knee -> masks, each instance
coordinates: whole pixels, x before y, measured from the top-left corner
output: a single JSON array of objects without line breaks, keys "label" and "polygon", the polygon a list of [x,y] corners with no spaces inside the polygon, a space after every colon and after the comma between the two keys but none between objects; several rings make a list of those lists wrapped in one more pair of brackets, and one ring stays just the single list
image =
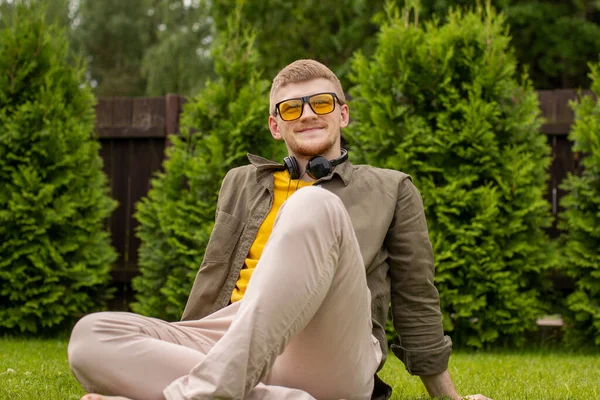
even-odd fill
[{"label": "knee", "polygon": [[98,326],[108,313],[106,312],[100,312],[87,315],[80,319],[73,328],[69,341],[67,350],[68,358],[71,369],[76,370],[80,367],[83,367],[97,343],[98,339]]},{"label": "knee", "polygon": [[317,218],[334,213],[346,213],[346,210],[340,198],[328,190],[321,187],[309,186],[299,190],[287,200],[285,208],[292,209],[302,213],[304,216]]},{"label": "knee", "polygon": [[317,187],[306,187],[301,189],[297,192],[285,202],[280,210],[276,220],[276,225],[279,223],[285,225],[287,234],[310,235],[321,235],[326,232],[333,234],[351,226],[351,220],[343,203],[338,196],[323,188]]}]

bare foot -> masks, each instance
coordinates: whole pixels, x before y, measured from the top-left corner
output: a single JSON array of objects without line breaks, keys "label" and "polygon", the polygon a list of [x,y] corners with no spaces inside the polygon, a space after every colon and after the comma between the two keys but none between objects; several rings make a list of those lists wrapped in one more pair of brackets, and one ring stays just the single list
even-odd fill
[{"label": "bare foot", "polygon": [[128,398],[120,396],[106,396],[98,394],[86,394],[79,400],[132,400]]}]

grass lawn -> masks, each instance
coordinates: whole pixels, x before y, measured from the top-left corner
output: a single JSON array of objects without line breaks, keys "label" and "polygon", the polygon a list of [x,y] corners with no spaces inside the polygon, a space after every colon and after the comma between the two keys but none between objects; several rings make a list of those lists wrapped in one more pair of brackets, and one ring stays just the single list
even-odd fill
[{"label": "grass lawn", "polygon": [[[483,393],[495,400],[522,400],[537,399],[541,400],[566,399],[600,399],[600,357],[596,354],[575,354],[557,351],[533,351],[525,353],[499,352],[487,353],[455,352],[451,358],[450,371],[461,394]],[[66,354],[66,341],[62,340],[0,339],[0,400],[78,400],[84,392],[69,371]],[[380,377],[395,387],[393,399],[425,399],[424,390],[418,378],[410,376],[396,358],[391,355]]]}]

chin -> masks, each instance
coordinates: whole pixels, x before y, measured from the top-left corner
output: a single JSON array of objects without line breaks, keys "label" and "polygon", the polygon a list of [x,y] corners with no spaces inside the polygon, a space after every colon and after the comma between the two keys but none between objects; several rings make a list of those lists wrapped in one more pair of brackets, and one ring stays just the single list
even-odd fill
[{"label": "chin", "polygon": [[305,143],[301,144],[296,144],[292,149],[296,154],[304,156],[313,156],[326,153],[331,149],[334,144],[326,143]]},{"label": "chin", "polygon": [[292,143],[290,143],[290,149],[295,153],[299,155],[307,157],[326,153],[333,147],[337,144],[335,138],[325,137],[322,136],[317,138],[298,138]]}]

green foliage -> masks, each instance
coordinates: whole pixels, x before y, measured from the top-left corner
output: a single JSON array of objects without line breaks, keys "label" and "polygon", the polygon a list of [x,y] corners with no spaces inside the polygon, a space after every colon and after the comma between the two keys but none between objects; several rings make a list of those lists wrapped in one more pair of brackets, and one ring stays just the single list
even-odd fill
[{"label": "green foliage", "polygon": [[147,14],[151,6],[151,0],[105,0],[101,1],[91,0],[80,0],[77,12],[77,23],[74,35],[88,59],[88,70],[91,80],[96,87],[95,91],[98,96],[136,96],[143,95],[145,90],[145,81],[141,75],[141,65],[145,48],[155,41],[154,30],[150,19]]},{"label": "green foliage", "polygon": [[[527,68],[535,89],[545,89],[589,87],[590,82],[587,76],[587,61],[595,58],[600,51],[600,4],[597,0],[491,0],[491,4],[504,13],[512,38],[512,42],[521,70]],[[434,16],[445,22],[450,8],[465,7],[473,7],[476,3],[487,4],[488,0],[475,1],[471,0],[394,0],[398,6],[412,5],[417,7],[421,20],[431,20]]]},{"label": "green foliage", "polygon": [[146,80],[146,95],[161,96],[169,92],[184,95],[195,95],[205,82],[213,76],[209,49],[214,32],[213,26],[208,17],[208,7],[205,1],[196,0],[187,5],[181,0],[156,0],[152,11],[152,18],[157,28],[156,43],[145,49],[142,64],[142,73]]},{"label": "green foliage", "polygon": [[[382,18],[385,0],[307,0],[302,2],[230,0],[209,1],[203,0],[78,0],[30,0],[50,3],[51,14],[71,25],[72,47],[83,50],[89,61],[89,79],[97,84],[96,93],[100,95],[161,95],[172,92],[188,95],[195,94],[207,78],[213,77],[211,60],[206,50],[216,31],[227,33],[227,19],[235,5],[242,5],[241,21],[252,25],[257,35],[256,47],[267,76],[273,76],[286,64],[300,58],[312,58],[323,62],[336,72],[348,88],[349,59],[355,51],[361,49],[367,54],[373,51],[378,19]],[[586,62],[600,52],[600,4],[595,0],[492,0],[492,4],[505,13],[521,70],[527,66],[534,85],[537,89],[568,87],[588,87]],[[437,18],[444,22],[451,7],[474,6],[479,1],[469,0],[386,0],[400,7],[414,5],[421,21]],[[72,10],[69,14],[64,12],[67,2]],[[6,5],[0,0],[0,14]]]},{"label": "green foliage", "polygon": [[107,181],[102,171],[102,161],[98,154],[99,144],[92,137],[95,118],[93,109],[94,99],[89,88],[83,85],[83,68],[69,66],[67,40],[63,31],[47,26],[39,9],[21,3],[15,7],[12,26],[1,31],[0,36],[0,210],[0,330],[38,332],[67,322],[77,315],[102,308],[111,292],[108,288],[110,264],[117,258],[103,224],[116,205],[109,197]]},{"label": "green foliage", "polygon": [[353,150],[353,159],[382,167],[401,170],[412,175],[422,194],[436,260],[436,283],[440,292],[445,329],[451,333],[455,343],[478,347],[495,342],[522,343],[523,332],[535,329],[535,321],[544,308],[539,291],[547,284],[543,276],[549,265],[550,250],[545,232],[551,221],[549,205],[543,198],[550,159],[545,137],[539,134],[540,122],[537,95],[525,77],[520,82],[516,75],[516,59],[510,47],[504,19],[490,9],[450,13],[444,26],[431,21],[417,27],[390,7],[389,20],[382,27],[374,57],[368,58],[359,53],[353,59],[351,80],[355,84],[350,105],[353,122],[345,132]]},{"label": "green foliage", "polygon": [[257,33],[256,48],[262,58],[261,63],[267,76],[274,76],[286,65],[298,59],[311,58],[320,61],[332,69],[338,76],[343,84],[347,83],[346,75],[349,68],[349,59],[356,49],[369,50],[374,42],[377,26],[371,19],[377,12],[383,9],[384,0],[339,0],[335,1],[307,0],[300,2],[293,2],[282,0],[256,1],[238,0],[221,0],[213,2],[211,14],[214,19],[218,33],[226,29],[228,15],[236,4],[242,7],[241,19],[250,23]]},{"label": "green foliage", "polygon": [[[367,55],[371,55],[377,30],[375,22],[385,19],[384,7],[386,3],[414,9],[420,23],[433,20],[445,21],[451,8],[462,7],[473,7],[477,4],[486,4],[487,0],[368,0],[347,0],[341,1],[311,0],[300,3],[281,0],[259,1],[235,0],[222,0],[213,3],[211,13],[219,32],[226,24],[227,15],[235,4],[243,4],[243,19],[253,24],[257,31],[257,49],[264,59],[263,63],[269,76],[273,76],[285,65],[299,58],[313,58],[323,62],[337,73],[345,87],[349,87],[348,83],[349,59],[356,50],[362,50]],[[489,2],[505,14],[518,60],[519,70],[527,69],[535,88],[542,89],[581,87],[585,88],[589,86],[586,63],[600,52],[600,5],[596,0],[571,0],[558,2],[554,0],[494,0]]]},{"label": "green foliage", "polygon": [[284,146],[276,145],[267,129],[270,82],[260,78],[259,61],[253,46],[254,36],[239,26],[239,20],[231,18],[228,37],[222,36],[215,49],[214,58],[218,80],[209,82],[200,94],[185,106],[182,119],[183,135],[170,137],[173,144],[167,151],[167,160],[164,165],[165,172],[158,175],[153,181],[149,195],[138,204],[136,217],[140,223],[138,234],[142,243],[139,251],[140,275],[133,280],[137,302],[131,305],[136,312],[166,319],[179,319],[204,253],[213,226],[219,186],[228,169],[248,163],[246,153],[250,152],[277,159],[283,156]]},{"label": "green foliage", "polygon": [[212,68],[208,50],[212,33],[212,24],[208,17],[207,2],[199,0],[108,0],[104,1],[80,0],[74,22],[73,39],[81,46],[89,61],[89,77],[97,86],[95,92],[101,96],[122,96],[163,95],[167,93],[192,94],[211,76]]},{"label": "green foliage", "polygon": [[46,23],[51,24],[55,24],[63,28],[68,27],[70,23],[69,14],[69,0],[0,0],[0,29],[4,29],[12,25],[12,19],[14,15],[13,8],[20,2],[27,1],[31,3],[35,3],[37,6],[41,5],[44,9],[44,18]]},{"label": "green foliage", "polygon": [[577,88],[588,88],[590,84],[587,74],[587,62],[596,58],[600,50],[600,3],[594,0],[546,1],[514,0],[503,8],[510,28],[517,57],[522,65],[528,65],[536,89]]},{"label": "green foliage", "polygon": [[[575,291],[566,298],[568,324],[565,339],[573,344],[583,340],[600,345],[600,100],[585,95],[580,102],[571,104],[577,117],[568,138],[574,142],[573,150],[583,154],[582,164],[583,170],[579,175],[570,174],[561,187],[569,193],[560,201],[565,210],[561,215],[560,228],[566,232],[561,239],[563,244],[565,271],[575,281]],[[600,96],[600,64],[591,64],[592,89],[596,96]]]}]

